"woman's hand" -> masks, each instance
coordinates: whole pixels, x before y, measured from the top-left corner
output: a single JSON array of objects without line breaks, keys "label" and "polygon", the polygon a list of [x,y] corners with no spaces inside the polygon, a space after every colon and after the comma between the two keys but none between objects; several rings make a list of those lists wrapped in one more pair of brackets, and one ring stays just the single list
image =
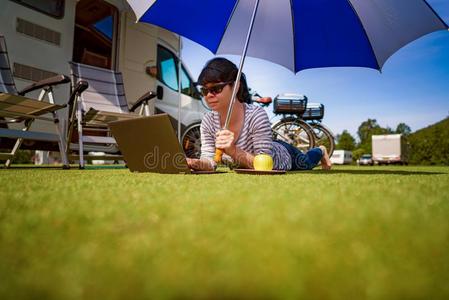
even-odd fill
[{"label": "woman's hand", "polygon": [[188,166],[191,169],[196,169],[194,168],[196,163],[195,161],[198,159],[187,158],[189,157],[186,158]]},{"label": "woman's hand", "polygon": [[234,133],[226,129],[217,132],[216,137],[216,147],[217,149],[221,149],[228,155],[232,156],[235,151],[234,138]]},{"label": "woman's hand", "polygon": [[202,166],[205,164],[203,163],[202,163],[200,159],[186,158],[187,162],[189,168],[193,170],[204,170],[202,169],[206,166]]},{"label": "woman's hand", "polygon": [[214,170],[214,168],[211,164],[210,162],[203,160],[200,159],[186,158],[188,166],[190,169],[200,171],[210,171]]}]

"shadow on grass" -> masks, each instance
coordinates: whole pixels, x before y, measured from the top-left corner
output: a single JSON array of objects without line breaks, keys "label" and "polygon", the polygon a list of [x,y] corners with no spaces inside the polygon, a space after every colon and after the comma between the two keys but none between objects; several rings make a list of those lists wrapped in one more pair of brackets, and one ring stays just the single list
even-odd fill
[{"label": "shadow on grass", "polygon": [[449,173],[445,172],[433,172],[415,171],[393,170],[340,170],[333,170],[327,171],[323,170],[303,171],[290,171],[289,174],[317,174],[321,175],[325,174],[326,175],[341,174],[364,175],[401,175],[405,176],[412,175],[445,175]]},{"label": "shadow on grass", "polygon": [[29,169],[46,169],[63,170],[62,166],[54,165],[17,165],[13,165],[8,168],[1,166],[0,169],[6,170]]},{"label": "shadow on grass", "polygon": [[[12,170],[17,169],[29,169],[27,170],[36,169],[57,170],[64,170],[62,166],[58,165],[14,165],[8,168],[7,168],[3,166],[0,167],[0,169],[6,169],[4,170],[10,169]],[[128,168],[124,165],[87,165],[84,170],[97,170],[102,169],[106,170],[117,169],[126,169]],[[69,170],[80,170],[78,166],[79,165],[71,165]]]}]

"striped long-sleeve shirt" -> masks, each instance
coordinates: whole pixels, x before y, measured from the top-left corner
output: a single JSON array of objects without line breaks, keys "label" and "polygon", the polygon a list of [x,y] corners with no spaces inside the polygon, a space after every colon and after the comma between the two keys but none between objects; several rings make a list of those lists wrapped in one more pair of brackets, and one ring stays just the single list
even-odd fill
[{"label": "striped long-sleeve shirt", "polygon": [[[250,104],[244,104],[244,123],[239,136],[235,144],[240,149],[254,155],[261,154],[267,154],[273,156],[274,165],[274,169],[279,170],[290,170],[292,166],[291,158],[286,148],[280,144],[273,142],[271,128],[268,116],[264,109],[258,106]],[[204,117],[201,124],[201,159],[206,159],[212,162],[215,168],[216,164],[213,160],[215,152],[215,144],[216,132],[221,129],[219,114],[214,111],[210,111]],[[223,158],[224,163],[234,165],[233,159],[224,153]]]}]

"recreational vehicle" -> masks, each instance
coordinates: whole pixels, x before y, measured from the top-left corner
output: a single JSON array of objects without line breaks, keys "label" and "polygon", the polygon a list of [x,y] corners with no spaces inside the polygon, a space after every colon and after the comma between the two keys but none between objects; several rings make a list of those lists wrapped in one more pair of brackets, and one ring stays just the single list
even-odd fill
[{"label": "recreational vehicle", "polygon": [[[0,0],[0,34],[5,37],[11,67],[18,90],[33,82],[59,74],[70,75],[69,61],[122,72],[126,98],[130,106],[135,103],[140,96],[149,91],[154,91],[157,95],[150,105],[148,114],[164,112],[169,114],[175,124],[178,117],[178,60],[180,56],[181,42],[179,35],[149,24],[136,22],[136,17],[125,0],[48,0],[44,1],[24,0]],[[181,66],[181,114],[182,132],[200,122],[207,109],[204,105],[186,66]],[[69,97],[70,89],[68,84],[54,89],[56,104],[66,104]],[[52,131],[50,127],[36,120],[32,128]],[[61,116],[62,121],[67,120],[67,116]]]},{"label": "recreational vehicle", "polygon": [[351,151],[343,150],[335,150],[330,158],[331,162],[334,164],[342,164],[340,165],[347,164],[351,164],[352,162],[352,153]]},{"label": "recreational vehicle", "polygon": [[374,163],[379,164],[408,164],[408,145],[405,138],[402,134],[389,134],[385,135],[372,135],[372,154]]}]

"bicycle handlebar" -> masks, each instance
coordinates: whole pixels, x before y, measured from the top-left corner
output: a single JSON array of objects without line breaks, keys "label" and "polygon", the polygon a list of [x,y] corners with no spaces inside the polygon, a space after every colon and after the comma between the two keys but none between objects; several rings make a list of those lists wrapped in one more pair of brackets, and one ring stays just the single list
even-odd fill
[{"label": "bicycle handlebar", "polygon": [[263,106],[268,106],[271,102],[272,104],[272,98],[270,97],[259,97],[261,98],[253,99],[252,101],[253,103],[257,103]]}]

